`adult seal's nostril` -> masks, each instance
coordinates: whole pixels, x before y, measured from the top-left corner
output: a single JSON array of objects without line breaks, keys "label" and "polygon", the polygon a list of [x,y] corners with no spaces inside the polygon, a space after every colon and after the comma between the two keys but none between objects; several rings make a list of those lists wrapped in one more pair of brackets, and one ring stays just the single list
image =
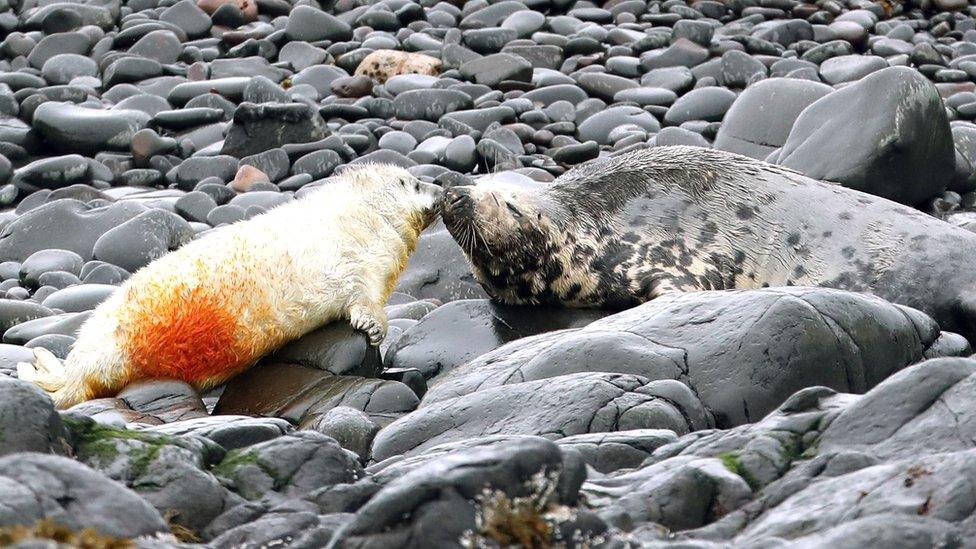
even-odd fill
[{"label": "adult seal's nostril", "polygon": [[466,205],[470,205],[470,195],[466,192],[457,188],[452,188],[445,191],[443,195],[443,204],[445,209],[455,211],[462,208]]}]

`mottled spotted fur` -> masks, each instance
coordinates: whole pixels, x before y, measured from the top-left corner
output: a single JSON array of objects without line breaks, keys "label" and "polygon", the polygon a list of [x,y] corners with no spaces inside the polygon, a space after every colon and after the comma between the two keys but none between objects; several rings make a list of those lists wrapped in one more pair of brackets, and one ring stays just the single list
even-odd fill
[{"label": "mottled spotted fur", "polygon": [[891,301],[919,309],[939,320],[943,327],[976,339],[976,270],[970,266],[976,254],[976,235],[890,201],[806,177],[796,172],[738,155],[710,149],[680,146],[650,148],[601,159],[568,171],[551,184],[537,189],[511,188],[491,184],[449,189],[443,203],[443,220],[470,260],[473,273],[492,297],[509,304],[551,303],[574,307],[625,308],[669,292],[796,285],[823,286],[874,293]]}]

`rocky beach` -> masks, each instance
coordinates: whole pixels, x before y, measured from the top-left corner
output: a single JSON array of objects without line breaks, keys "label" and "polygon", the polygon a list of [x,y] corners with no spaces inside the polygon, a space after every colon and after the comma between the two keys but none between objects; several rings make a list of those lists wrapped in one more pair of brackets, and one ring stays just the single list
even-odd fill
[{"label": "rocky beach", "polygon": [[[950,226],[976,232],[976,4],[963,0],[500,0],[0,0],[0,545],[20,547],[408,548],[495,547],[690,548],[855,547],[880,548],[976,547],[976,364],[970,343],[920,310],[935,296],[909,296],[915,308],[844,289],[799,286],[669,294],[624,311],[506,306],[490,300],[443,222],[425,230],[386,307],[390,330],[379,348],[345,322],[329,324],[285,345],[224,385],[201,393],[182,381],[146,378],[117,394],[58,410],[40,387],[18,378],[17,367],[42,347],[64,360],[93,310],[139,269],[207,233],[296,200],[353,166],[387,162],[446,189],[464,185],[543,187],[576,165],[648,147],[694,146],[736,153],[917,209]],[[907,275],[964,295],[943,265]],[[940,245],[934,236],[905,249],[915,254]],[[975,258],[960,257],[957,271],[973,270]]]}]

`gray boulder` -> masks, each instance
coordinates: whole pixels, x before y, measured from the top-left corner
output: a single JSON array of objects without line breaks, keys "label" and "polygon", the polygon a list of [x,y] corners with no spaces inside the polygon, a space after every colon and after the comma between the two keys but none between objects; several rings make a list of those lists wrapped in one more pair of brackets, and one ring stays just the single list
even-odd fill
[{"label": "gray boulder", "polygon": [[892,67],[877,71],[857,82],[818,100],[805,109],[797,119],[777,158],[777,163],[813,178],[836,182],[851,188],[907,204],[918,204],[942,192],[949,184],[954,172],[954,146],[945,109],[936,87],[917,71],[904,67]]},{"label": "gray boulder", "polygon": [[188,436],[176,437],[154,433],[108,428],[89,421],[77,434],[75,453],[78,460],[112,479],[123,483],[145,499],[172,522],[196,532],[202,529],[225,509],[241,502],[240,498],[231,493],[207,470],[223,458],[226,451],[215,443],[200,437]]},{"label": "gray boulder", "polygon": [[922,516],[932,519],[924,530],[935,539],[971,539],[976,533],[973,511],[976,507],[976,491],[960,487],[960,479],[970,479],[976,472],[976,448],[964,451],[916,456],[891,463],[880,464],[816,483],[790,496],[752,522],[734,541],[738,544],[757,543],[761,540],[781,542],[828,530],[858,518],[881,515],[899,520],[887,522],[892,529],[902,530],[901,517],[908,519],[907,530],[917,535],[917,517]]},{"label": "gray boulder", "polygon": [[406,268],[400,276],[395,291],[407,294],[419,299],[436,299],[442,302],[447,302],[462,299],[480,299],[489,297],[471,273],[466,259],[461,249],[448,232],[440,220],[421,234],[416,250],[410,257]]},{"label": "gray boulder", "polygon": [[811,104],[834,90],[830,87],[816,82],[789,78],[770,78],[748,87],[738,96],[725,116],[714,142],[715,148],[763,160],[785,143],[795,121],[802,111]]},{"label": "gray boulder", "polygon": [[843,411],[820,436],[820,449],[838,451],[843,450],[864,452],[880,459],[900,459],[915,456],[923,449],[927,453],[960,451],[976,447],[976,408],[971,397],[976,386],[976,360],[957,358],[943,358],[927,361],[897,373]]},{"label": "gray boulder", "polygon": [[0,527],[16,525],[30,526],[45,518],[74,531],[90,528],[103,535],[119,538],[133,538],[169,532],[168,528],[160,513],[136,494],[118,482],[111,480],[76,461],[63,457],[29,453],[19,453],[0,458],[0,491],[3,495],[3,504],[0,508]]},{"label": "gray boulder", "polygon": [[42,205],[22,214],[10,222],[0,234],[0,261],[22,261],[37,251],[48,249],[62,249],[72,251],[88,261],[93,258],[93,249],[98,238],[113,228],[145,211],[146,207],[131,201],[120,202],[105,206],[93,208],[81,201],[70,199],[62,199]]},{"label": "gray boulder", "polygon": [[323,486],[350,483],[362,477],[363,472],[355,455],[345,450],[331,437],[312,431],[300,431],[248,447],[232,451],[213,469],[214,474],[244,498],[251,500],[264,498],[273,501],[286,497],[291,498],[299,497]]},{"label": "gray boulder", "polygon": [[56,411],[50,397],[34,384],[6,377],[0,375],[0,456],[21,452],[68,453],[67,434],[60,417]]},{"label": "gray boulder", "polygon": [[221,154],[241,158],[292,143],[305,143],[322,139],[328,136],[329,131],[317,110],[309,105],[294,103],[289,104],[267,103],[260,104],[242,103],[235,112],[233,120],[221,150]]},{"label": "gray boulder", "polygon": [[249,369],[229,382],[215,407],[214,414],[259,415],[283,418],[303,428],[313,423],[321,415],[338,406],[344,406],[363,411],[377,424],[385,425],[415,408],[420,400],[410,387],[397,381],[333,374],[329,372],[296,364],[275,363]]},{"label": "gray boulder", "polygon": [[402,471],[360,508],[352,520],[333,539],[333,543],[343,547],[382,546],[387,547],[454,547],[464,540],[475,546],[501,545],[548,546],[571,539],[584,544],[606,531],[606,525],[584,512],[566,507],[577,502],[581,463],[568,460],[552,442],[536,437],[522,438],[448,450],[408,471]]},{"label": "gray boulder", "polygon": [[379,460],[401,454],[412,455],[439,444],[492,434],[513,435],[535,435],[558,439],[565,436],[587,433],[649,428],[671,430],[684,433],[712,426],[712,418],[689,388],[680,382],[669,380],[654,381],[635,375],[600,373],[577,373],[552,378],[498,386],[432,403],[399,419],[380,431],[373,444],[373,458]]},{"label": "gray boulder", "polygon": [[175,436],[186,436],[191,435],[206,438],[229,450],[246,447],[280,437],[295,430],[290,423],[283,419],[267,417],[252,417],[221,414],[201,418],[180,420],[165,424],[146,428],[146,432]]},{"label": "gray boulder", "polygon": [[[864,392],[901,368],[920,361],[941,335],[935,322],[917,311],[889,303],[869,295],[822,288],[795,287],[740,291],[698,292],[665,296],[577,329],[544,334],[514,341],[434,379],[420,409],[502,386],[548,379],[576,372],[612,372],[654,379],[678,379],[690,385],[721,426],[739,425],[761,418],[798,390],[821,384],[845,392]],[[965,344],[953,352],[969,351]]]}]

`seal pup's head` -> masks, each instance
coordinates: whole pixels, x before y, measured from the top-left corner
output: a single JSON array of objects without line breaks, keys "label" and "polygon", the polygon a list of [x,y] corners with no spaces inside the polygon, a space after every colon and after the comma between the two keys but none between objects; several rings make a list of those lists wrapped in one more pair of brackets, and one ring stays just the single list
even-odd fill
[{"label": "seal pup's head", "polygon": [[545,192],[509,185],[492,184],[486,185],[453,187],[445,191],[440,212],[448,230],[463,250],[471,263],[473,273],[491,296],[505,303],[514,304],[540,303],[547,301],[546,292],[559,287],[552,282],[564,278],[572,251],[566,247],[562,208],[551,200]]},{"label": "seal pup's head", "polygon": [[415,240],[418,235],[437,218],[440,212],[439,206],[443,191],[439,186],[421,181],[402,168],[385,164],[366,164],[347,168],[334,178],[334,183],[347,186],[351,192],[355,193],[370,207],[371,211],[385,217],[407,240]]}]

